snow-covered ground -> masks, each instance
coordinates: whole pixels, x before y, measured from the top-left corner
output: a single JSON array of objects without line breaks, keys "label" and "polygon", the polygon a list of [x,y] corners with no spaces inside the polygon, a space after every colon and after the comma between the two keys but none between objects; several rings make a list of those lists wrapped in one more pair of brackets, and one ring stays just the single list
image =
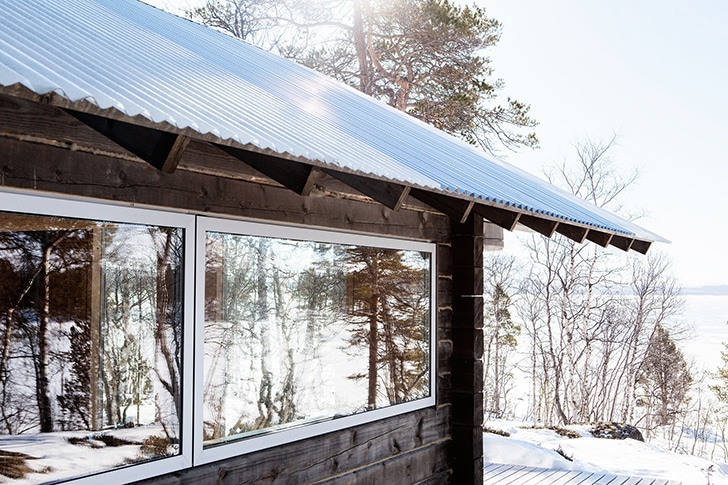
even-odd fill
[{"label": "snow-covered ground", "polygon": [[[572,439],[561,436],[554,431],[546,429],[532,429],[528,423],[498,420],[486,422],[486,428],[505,431],[511,435],[506,437],[491,433],[484,433],[484,462],[489,463],[510,464],[545,468],[593,472],[604,471],[614,474],[640,477],[661,478],[682,481],[683,485],[728,485],[728,464],[715,463],[703,458],[669,452],[659,446],[659,440],[649,444],[630,439],[617,440],[593,438],[588,431],[589,426],[568,426],[572,430],[577,431],[583,437]],[[560,450],[574,461],[569,461],[555,450]]]},{"label": "snow-covered ground", "polygon": [[[68,479],[120,467],[126,464],[148,460],[141,451],[141,445],[106,446],[103,442],[91,439],[79,444],[72,444],[68,438],[87,438],[88,433],[78,432],[58,432],[28,435],[5,436],[0,438],[0,450],[7,452],[18,452],[32,456],[35,459],[25,461],[29,469],[24,478],[13,479],[0,474],[0,483],[10,483],[14,485],[29,485]],[[140,443],[151,436],[162,434],[162,427],[153,425],[127,429],[122,429],[98,433],[105,434],[136,443]]]}]

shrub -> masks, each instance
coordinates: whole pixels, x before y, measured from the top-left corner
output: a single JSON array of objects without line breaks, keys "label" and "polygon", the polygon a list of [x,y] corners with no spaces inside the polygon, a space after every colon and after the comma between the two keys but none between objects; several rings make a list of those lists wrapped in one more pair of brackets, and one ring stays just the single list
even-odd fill
[{"label": "shrub", "polygon": [[483,432],[488,433],[499,435],[505,437],[510,437],[510,433],[504,430],[497,429],[484,426],[483,428]]},{"label": "shrub", "polygon": [[169,455],[168,449],[170,444],[170,440],[164,436],[151,436],[145,439],[141,447],[141,452],[146,455],[150,455],[154,457],[165,456]]},{"label": "shrub", "polygon": [[12,479],[23,479],[27,473],[32,473],[36,471],[27,465],[26,461],[37,459],[37,458],[23,453],[0,450],[0,475],[2,475]]},{"label": "shrub", "polygon": [[593,436],[597,438],[612,439],[617,439],[621,440],[629,438],[644,442],[644,439],[641,433],[636,427],[631,425],[613,422],[606,422],[604,423],[596,423],[590,431]]}]

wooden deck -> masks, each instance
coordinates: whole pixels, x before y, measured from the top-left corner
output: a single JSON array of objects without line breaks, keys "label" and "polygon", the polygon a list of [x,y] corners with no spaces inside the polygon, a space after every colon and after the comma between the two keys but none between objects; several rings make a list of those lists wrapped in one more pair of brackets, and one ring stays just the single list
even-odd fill
[{"label": "wooden deck", "polygon": [[620,476],[602,472],[586,472],[537,468],[514,465],[492,464],[486,464],[484,468],[484,485],[600,485],[681,485],[681,482],[672,480],[638,477]]}]

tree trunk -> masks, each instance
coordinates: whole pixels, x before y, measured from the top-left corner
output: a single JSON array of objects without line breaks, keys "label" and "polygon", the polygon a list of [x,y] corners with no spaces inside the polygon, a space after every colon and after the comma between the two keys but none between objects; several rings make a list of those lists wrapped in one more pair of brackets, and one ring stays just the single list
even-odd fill
[{"label": "tree trunk", "polygon": [[38,335],[38,366],[36,396],[39,414],[39,423],[41,432],[53,432],[53,426],[51,402],[48,373],[49,362],[47,334],[50,317],[50,257],[54,244],[44,244],[41,264],[41,302],[40,317]]},{"label": "tree trunk", "polygon": [[379,344],[378,325],[378,317],[379,295],[375,293],[369,300],[369,348],[368,371],[368,410],[376,409],[378,374],[377,370],[378,362],[378,348]]},{"label": "tree trunk", "polygon": [[160,382],[170,395],[174,403],[177,419],[181,418],[182,414],[181,407],[182,403],[179,394],[180,378],[176,355],[176,349],[170,348],[167,338],[167,327],[174,324],[170,309],[169,280],[170,262],[173,246],[173,234],[172,229],[159,229],[163,236],[162,247],[157,250],[156,280],[155,339],[159,352],[164,362],[167,372],[167,376],[162,375],[159,368],[155,368]]},{"label": "tree trunk", "polygon": [[362,3],[368,0],[354,0],[354,12],[353,35],[354,45],[359,66],[359,90],[364,93],[371,95],[371,75],[368,60],[368,50],[366,36],[364,29],[364,22],[362,10]]}]

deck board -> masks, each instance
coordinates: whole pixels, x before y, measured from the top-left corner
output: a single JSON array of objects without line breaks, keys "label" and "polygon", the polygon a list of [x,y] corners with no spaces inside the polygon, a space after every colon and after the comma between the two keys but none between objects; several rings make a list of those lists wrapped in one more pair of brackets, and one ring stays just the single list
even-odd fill
[{"label": "deck board", "polygon": [[599,472],[594,473],[590,472],[567,470],[559,470],[502,464],[485,464],[483,485],[612,485],[682,485],[680,481],[642,477],[635,477]]}]

